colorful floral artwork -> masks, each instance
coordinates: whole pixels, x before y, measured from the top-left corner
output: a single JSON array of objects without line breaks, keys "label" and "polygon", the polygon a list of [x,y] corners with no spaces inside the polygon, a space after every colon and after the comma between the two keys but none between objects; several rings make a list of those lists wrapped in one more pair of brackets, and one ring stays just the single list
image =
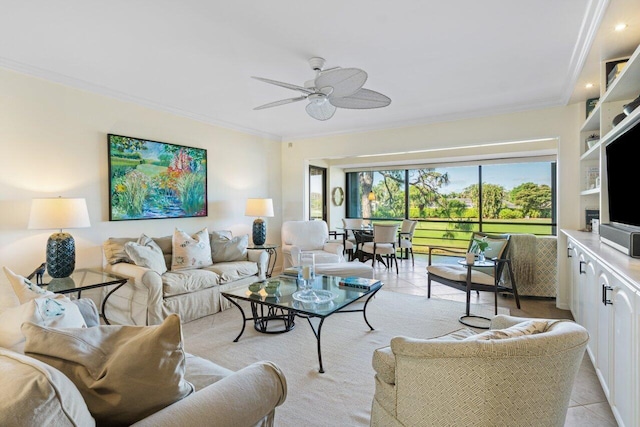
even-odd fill
[{"label": "colorful floral artwork", "polygon": [[108,134],[109,155],[110,221],[145,219],[195,217],[207,216],[207,165],[206,150],[202,149],[117,135]]}]

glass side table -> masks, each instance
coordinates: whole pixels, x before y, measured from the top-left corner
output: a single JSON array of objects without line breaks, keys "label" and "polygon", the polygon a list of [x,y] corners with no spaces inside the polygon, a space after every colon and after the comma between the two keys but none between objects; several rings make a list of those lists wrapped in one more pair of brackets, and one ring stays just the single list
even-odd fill
[{"label": "glass side table", "polygon": [[81,268],[75,270],[69,277],[63,278],[53,278],[44,273],[43,280],[42,288],[55,293],[63,294],[76,293],[78,298],[81,298],[82,291],[92,289],[105,287],[115,285],[102,300],[101,309],[101,315],[107,325],[110,325],[105,312],[106,302],[110,296],[127,282],[128,278],[105,272],[99,269],[89,269]]},{"label": "glass side table", "polygon": [[277,257],[277,253],[276,249],[279,245],[267,244],[266,243],[263,245],[255,245],[246,247],[249,250],[265,250],[269,257],[267,264],[267,270],[265,273],[266,278],[271,278],[276,264]]}]

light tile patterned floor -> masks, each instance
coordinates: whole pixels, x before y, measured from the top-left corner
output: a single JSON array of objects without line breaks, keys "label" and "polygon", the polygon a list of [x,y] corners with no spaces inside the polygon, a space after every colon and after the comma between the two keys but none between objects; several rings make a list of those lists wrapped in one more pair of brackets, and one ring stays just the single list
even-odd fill
[{"label": "light tile patterned floor", "polygon": [[[615,419],[601,387],[590,359],[586,354],[575,382],[569,409],[564,427],[579,427],[596,426],[600,427],[617,426]],[[427,296],[427,284],[426,273],[427,257],[419,254],[415,259],[415,267],[412,267],[410,259],[399,261],[399,274],[396,274],[395,269],[386,269],[381,265],[376,264],[376,277],[384,282],[384,289],[391,291],[423,296]],[[545,299],[521,298],[521,309],[517,309],[514,298],[510,296],[501,297],[497,300],[500,307],[509,307],[512,315],[526,317],[553,318],[572,318],[570,311],[558,309],[555,305],[555,300]],[[432,283],[432,298],[440,298],[465,302],[465,293],[446,286]],[[485,304],[493,307],[493,294],[486,292],[480,292],[480,296],[472,295],[472,304]]]}]

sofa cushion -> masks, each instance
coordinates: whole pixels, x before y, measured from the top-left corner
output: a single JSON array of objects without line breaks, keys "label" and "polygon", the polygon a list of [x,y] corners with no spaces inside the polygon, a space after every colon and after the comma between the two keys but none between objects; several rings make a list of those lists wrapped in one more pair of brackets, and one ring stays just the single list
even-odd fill
[{"label": "sofa cushion", "polygon": [[162,275],[163,291],[163,297],[168,297],[193,292],[214,286],[220,283],[221,280],[218,274],[208,269],[191,269],[193,270],[173,271],[169,271]]},{"label": "sofa cushion", "polygon": [[108,264],[116,264],[121,262],[132,263],[133,262],[126,253],[124,249],[124,245],[128,242],[135,241],[137,240],[134,238],[119,238],[109,237],[103,244],[103,251],[105,259]]},{"label": "sofa cushion", "polygon": [[186,366],[185,379],[195,386],[196,391],[214,383],[234,373],[233,371],[218,365],[208,360],[186,353]]},{"label": "sofa cushion", "polygon": [[4,349],[0,347],[0,382],[2,386],[2,399],[0,399],[0,426],[94,426],[95,422],[88,409],[80,393],[71,380],[58,370],[33,358]]},{"label": "sofa cushion", "polygon": [[129,425],[189,395],[194,391],[194,387],[184,379],[185,365],[185,354],[182,343],[182,330],[179,316],[172,314],[167,317],[161,325],[137,327],[131,326],[103,326],[81,329],[58,329],[42,327],[31,323],[25,323],[22,328],[27,338],[25,349],[28,354],[54,367],[64,373],[77,387],[98,424],[119,425]]},{"label": "sofa cushion", "polygon": [[191,236],[177,227],[173,235],[172,246],[172,256],[171,269],[172,271],[185,269],[200,268],[212,265],[210,238],[207,228],[203,229]]},{"label": "sofa cushion", "polygon": [[129,242],[125,244],[125,251],[136,265],[148,268],[156,272],[161,275],[167,271],[167,268],[164,256],[161,249],[154,240],[143,234],[142,234],[137,242]]},{"label": "sofa cushion", "polygon": [[206,269],[217,274],[220,278],[220,283],[227,283],[246,277],[256,275],[258,274],[258,266],[255,262],[247,261],[236,261],[232,262],[226,262],[214,264]]},{"label": "sofa cushion", "polygon": [[215,239],[211,239],[212,262],[216,263],[247,260],[247,249],[249,242],[249,235],[244,235],[242,236],[238,236],[231,238],[222,237]]}]

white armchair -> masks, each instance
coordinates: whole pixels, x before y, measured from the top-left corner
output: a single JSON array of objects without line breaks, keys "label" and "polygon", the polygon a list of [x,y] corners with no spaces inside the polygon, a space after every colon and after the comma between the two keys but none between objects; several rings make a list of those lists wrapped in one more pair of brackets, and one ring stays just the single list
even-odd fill
[{"label": "white armchair", "polygon": [[468,329],[462,329],[445,336],[428,340],[403,337],[392,338],[390,346],[376,350],[372,359],[375,372],[375,394],[372,407],[371,426],[442,426],[446,425],[485,426],[564,426],[574,381],[581,363],[589,337],[585,328],[570,320],[530,319],[499,315],[492,319],[491,330],[478,334]]},{"label": "white armchair", "polygon": [[293,267],[297,264],[298,255],[302,252],[310,252],[315,254],[315,263],[336,263],[345,261],[343,256],[344,248],[342,242],[336,241],[329,242],[329,232],[327,222],[315,220],[313,221],[288,221],[284,222],[281,229],[283,262],[283,268]]}]

